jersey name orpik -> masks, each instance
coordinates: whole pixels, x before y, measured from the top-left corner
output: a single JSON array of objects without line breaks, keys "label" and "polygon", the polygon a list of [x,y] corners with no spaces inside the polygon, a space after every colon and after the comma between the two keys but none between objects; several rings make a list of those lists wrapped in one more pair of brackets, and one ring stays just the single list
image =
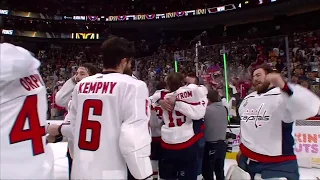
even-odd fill
[{"label": "jersey name orpik", "polygon": [[271,116],[269,114],[268,116],[267,110],[262,107],[264,107],[264,103],[262,103],[259,107],[258,109],[246,109],[244,113],[240,116],[241,120],[242,121],[246,122],[246,123],[250,121],[254,121],[255,126],[256,128],[261,127],[264,123],[269,121]]}]

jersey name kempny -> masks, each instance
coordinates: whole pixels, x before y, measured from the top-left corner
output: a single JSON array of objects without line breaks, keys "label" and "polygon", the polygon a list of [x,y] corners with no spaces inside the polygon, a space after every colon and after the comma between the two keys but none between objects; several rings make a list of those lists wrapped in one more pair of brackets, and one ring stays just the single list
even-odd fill
[{"label": "jersey name kempny", "polygon": [[256,128],[261,127],[263,122],[269,121],[270,120],[270,116],[267,114],[267,110],[262,110],[264,105],[264,104],[263,102],[259,107],[258,109],[246,109],[244,113],[241,116],[241,121],[243,121],[247,123],[249,121],[254,121],[255,125]]}]

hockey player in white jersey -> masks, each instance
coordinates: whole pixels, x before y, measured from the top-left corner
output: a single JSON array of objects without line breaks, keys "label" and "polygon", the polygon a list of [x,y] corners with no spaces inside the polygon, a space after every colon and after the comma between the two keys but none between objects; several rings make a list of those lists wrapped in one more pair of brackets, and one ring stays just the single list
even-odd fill
[{"label": "hockey player in white jersey", "polygon": [[103,63],[104,68],[103,73],[88,77],[84,79],[76,85],[72,95],[72,101],[70,111],[68,115],[72,126],[74,127],[74,154],[71,179],[127,179],[127,166],[135,179],[144,179],[152,175],[152,169],[150,159],[150,145],[151,139],[148,128],[148,124],[150,113],[148,95],[148,90],[146,84],[127,75],[122,74],[125,68],[131,68],[131,59],[134,55],[134,46],[125,39],[112,36],[105,41],[101,47]]},{"label": "hockey player in white jersey", "polygon": [[137,80],[139,79],[133,74],[133,71],[131,67],[129,68],[124,69],[123,75],[124,74],[128,75]]},{"label": "hockey player in white jersey", "polygon": [[203,131],[203,117],[204,117],[207,104],[207,89],[203,86],[192,84],[185,86],[185,80],[183,75],[179,73],[173,73],[167,76],[167,85],[170,91],[161,99],[167,99],[172,106],[172,110],[168,109],[163,111],[163,116],[164,124],[161,129],[161,135],[163,151],[162,158],[159,165],[159,171],[161,179],[197,180],[199,161],[198,163],[199,153],[199,140],[204,136]]},{"label": "hockey player in white jersey", "polygon": [[245,97],[239,108],[239,114],[241,118],[241,138],[240,151],[237,157],[239,166],[250,174],[252,180],[257,173],[264,179],[273,178],[286,178],[289,180],[299,180],[299,171],[296,157],[294,153],[294,139],[292,135],[293,121],[301,119],[306,119],[315,116],[319,110],[320,104],[320,100],[315,94],[299,85],[287,83],[283,79],[280,74],[273,72],[271,68],[267,66],[256,67],[252,74],[253,81],[256,91]]},{"label": "hockey player in white jersey", "polygon": [[[64,108],[67,105],[68,112],[69,111],[71,103],[71,95],[76,83],[80,81],[84,78],[95,74],[99,71],[90,63],[85,63],[78,67],[77,74],[67,81],[57,94],[56,99],[57,103]],[[69,118],[68,120],[68,115],[66,115],[64,124],[63,122],[59,127],[54,127],[50,126],[48,129],[48,133],[52,136],[56,137],[55,143],[56,142],[60,142],[56,139],[62,140],[61,136],[69,138],[68,139],[68,150],[67,154],[69,165],[69,179],[71,179],[71,172],[73,153],[73,134]],[[137,80],[137,78],[133,75],[132,70],[131,68],[127,67],[126,69],[125,67],[123,74],[126,74]],[[131,180],[135,178],[132,175],[129,170],[128,175],[128,180]]]},{"label": "hockey player in white jersey", "polygon": [[[199,165],[198,176],[200,179],[202,172],[202,161],[204,153],[205,142],[205,138],[203,136],[203,138],[199,140],[199,147],[200,145],[199,152],[199,156],[198,161]],[[194,84],[199,85],[200,83],[200,81],[196,73],[197,72],[192,72],[188,74],[187,75],[185,79],[185,81],[187,85],[190,84]]]},{"label": "hockey player in white jersey", "polygon": [[84,63],[78,67],[76,74],[71,78],[65,82],[61,88],[57,93],[55,98],[57,105],[58,105],[67,109],[68,107],[68,105],[71,99],[71,95],[76,84],[83,79],[87,77],[95,74],[98,73],[98,70],[93,64],[89,63]]},{"label": "hockey player in white jersey", "polygon": [[151,159],[153,171],[153,179],[157,179],[158,177],[158,165],[159,161],[161,158],[162,147],[161,146],[161,128],[163,124],[163,120],[162,115],[163,111],[161,107],[158,102],[161,98],[161,95],[165,93],[162,92],[170,92],[164,88],[166,88],[166,83],[162,81],[157,84],[155,93],[151,96],[149,98],[151,102],[151,109],[150,126],[152,138],[151,147]]},{"label": "hockey player in white jersey", "polygon": [[45,85],[37,69],[39,68],[40,62],[31,55],[26,49],[3,42],[0,46],[0,123],[1,131],[0,152],[0,179],[53,179],[53,155],[50,147],[46,145],[46,139],[47,97]]},{"label": "hockey player in white jersey", "polygon": [[[61,88],[57,93],[55,97],[55,100],[56,104],[67,109],[69,113],[69,111],[72,97],[72,93],[76,84],[77,83],[86,77],[96,74],[98,70],[93,64],[89,63],[84,63],[78,67],[76,74],[71,78],[65,82]],[[68,139],[68,147],[67,154],[68,162],[69,174],[69,178],[70,180],[72,163],[73,147],[73,139],[71,130],[70,121],[67,114],[65,117],[64,123],[57,128],[55,127],[49,127],[48,130],[49,135],[51,135],[57,137],[61,140],[62,140],[61,136],[67,137]],[[63,125],[63,129],[61,129],[62,127]]]}]

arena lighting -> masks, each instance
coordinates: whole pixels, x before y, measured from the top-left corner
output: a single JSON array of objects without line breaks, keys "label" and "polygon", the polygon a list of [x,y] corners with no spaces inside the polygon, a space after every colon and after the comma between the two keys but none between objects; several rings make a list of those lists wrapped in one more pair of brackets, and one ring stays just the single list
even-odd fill
[{"label": "arena lighting", "polygon": [[[223,56],[224,72],[225,84],[225,88],[226,100],[228,104],[229,102],[229,86],[228,82],[227,69],[227,60],[226,55],[225,46],[223,46]],[[228,120],[230,123],[230,117],[228,113]]]},{"label": "arena lighting", "polygon": [[46,20],[65,20],[88,21],[92,21],[90,22],[99,21],[115,22],[128,21],[156,20],[169,19],[183,17],[199,16],[212,14],[229,11],[234,10],[245,7],[246,8],[250,6],[255,8],[258,5],[266,4],[281,1],[279,0],[237,0],[235,4],[227,4],[215,7],[198,9],[169,12],[164,13],[150,14],[135,14],[123,15],[125,14],[119,15],[100,16],[92,15],[78,15],[74,16],[60,15],[51,15],[45,14],[44,16],[39,13],[33,12],[27,12],[19,11],[4,9],[0,9],[0,15],[13,16],[38,19],[40,16],[42,20],[48,19]]},{"label": "arena lighting", "polygon": [[178,63],[176,59],[174,62],[175,70],[175,72],[178,72]]},{"label": "arena lighting", "polygon": [[8,15],[9,14],[9,10],[1,9],[0,10],[0,14],[4,15]]}]

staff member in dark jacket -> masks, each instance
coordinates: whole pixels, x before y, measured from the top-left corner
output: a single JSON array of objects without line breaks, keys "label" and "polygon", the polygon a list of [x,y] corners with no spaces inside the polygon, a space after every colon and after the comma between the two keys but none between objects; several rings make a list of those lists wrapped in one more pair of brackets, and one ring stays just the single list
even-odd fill
[{"label": "staff member in dark jacket", "polygon": [[207,95],[208,99],[208,104],[205,115],[204,119],[205,127],[205,142],[206,140],[202,168],[202,175],[205,180],[214,180],[213,172],[215,172],[216,178],[218,180],[225,180],[224,173],[224,164],[226,153],[227,148],[226,139],[226,133],[228,122],[227,117],[228,115],[227,110],[220,100],[219,93],[215,90],[209,90]]}]

